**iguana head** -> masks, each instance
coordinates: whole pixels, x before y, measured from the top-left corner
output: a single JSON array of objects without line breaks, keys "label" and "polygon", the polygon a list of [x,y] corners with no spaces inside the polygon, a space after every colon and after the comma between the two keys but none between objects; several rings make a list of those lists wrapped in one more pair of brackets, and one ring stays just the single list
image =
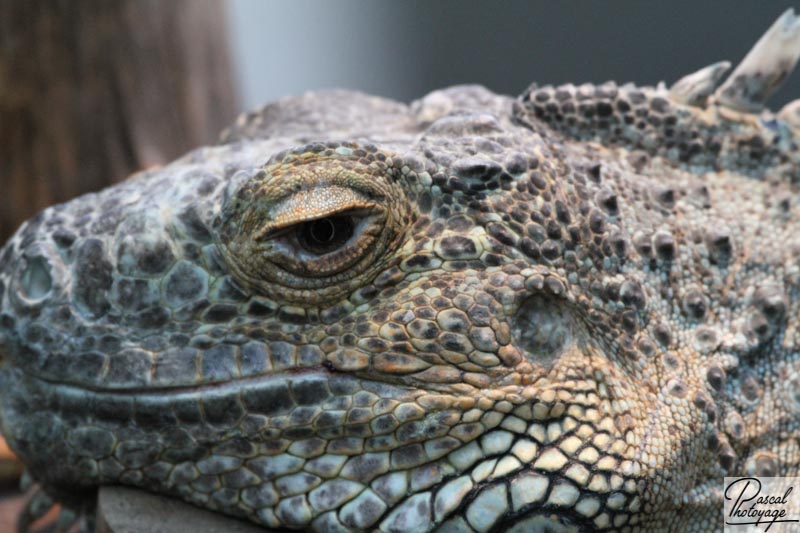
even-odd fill
[{"label": "iguana head", "polygon": [[52,491],[109,484],[135,485],[273,527],[351,530],[493,529],[667,527],[717,528],[724,474],[790,475],[798,469],[798,239],[796,122],[791,106],[779,116],[754,113],[800,55],[797,19],[788,11],[718,89],[725,65],[714,65],[678,82],[672,89],[624,85],[532,87],[516,101],[473,86],[436,91],[409,106],[352,92],[311,93],[272,104],[236,123],[219,146],[200,149],[163,168],[147,171],[115,187],[49,209],[25,224],[0,253],[0,420],[5,435],[38,480]]}]

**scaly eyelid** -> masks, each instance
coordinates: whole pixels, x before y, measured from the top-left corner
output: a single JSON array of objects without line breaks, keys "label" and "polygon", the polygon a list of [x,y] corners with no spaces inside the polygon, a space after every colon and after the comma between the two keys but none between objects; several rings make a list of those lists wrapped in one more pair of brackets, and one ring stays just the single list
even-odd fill
[{"label": "scaly eyelid", "polygon": [[254,240],[261,241],[272,239],[280,235],[299,224],[332,216],[339,215],[365,216],[374,212],[377,206],[376,202],[360,192],[349,188],[332,185],[330,186],[298,191],[277,202],[267,210],[265,220],[260,224],[260,228],[253,236]]}]

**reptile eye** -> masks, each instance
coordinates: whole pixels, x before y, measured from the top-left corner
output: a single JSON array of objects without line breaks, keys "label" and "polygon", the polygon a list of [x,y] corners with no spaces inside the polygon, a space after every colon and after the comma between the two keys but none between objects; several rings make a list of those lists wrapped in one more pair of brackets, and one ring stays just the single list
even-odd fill
[{"label": "reptile eye", "polygon": [[[360,201],[355,198],[348,198],[347,207],[357,207],[342,212],[274,228],[269,227],[254,238],[263,244],[260,255],[272,264],[304,278],[322,278],[339,275],[358,264],[360,260],[371,255],[384,226],[386,212],[372,202]],[[289,212],[293,216],[314,215],[320,212],[314,205],[314,195],[325,195],[323,202],[330,202],[329,195],[343,192],[323,189],[307,195],[302,195],[302,206],[291,204],[281,206],[277,213]]]},{"label": "reptile eye", "polygon": [[347,216],[332,216],[300,224],[297,230],[297,238],[301,247],[310,252],[319,255],[323,255],[334,251],[343,245],[353,236],[354,230],[353,220]]},{"label": "reptile eye", "polygon": [[219,250],[234,277],[245,287],[278,300],[312,305],[330,302],[367,283],[380,273],[393,258],[392,252],[404,236],[404,229],[410,219],[405,190],[390,175],[385,162],[376,159],[370,164],[365,163],[369,158],[362,155],[321,157],[309,156],[273,163],[252,176],[240,175],[241,181],[234,181],[224,203],[215,234]]}]

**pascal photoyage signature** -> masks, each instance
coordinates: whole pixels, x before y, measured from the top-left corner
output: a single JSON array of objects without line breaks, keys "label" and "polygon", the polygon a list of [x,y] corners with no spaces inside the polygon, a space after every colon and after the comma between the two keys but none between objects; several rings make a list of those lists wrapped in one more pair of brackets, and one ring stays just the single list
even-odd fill
[{"label": "pascal photoyage signature", "polygon": [[724,496],[726,500],[734,501],[725,518],[725,524],[730,526],[757,525],[766,524],[765,532],[775,523],[800,522],[798,518],[787,517],[786,507],[790,504],[789,497],[793,490],[790,485],[782,496],[766,494],[761,495],[762,485],[760,479],[747,477],[738,479],[730,483],[725,489]]}]

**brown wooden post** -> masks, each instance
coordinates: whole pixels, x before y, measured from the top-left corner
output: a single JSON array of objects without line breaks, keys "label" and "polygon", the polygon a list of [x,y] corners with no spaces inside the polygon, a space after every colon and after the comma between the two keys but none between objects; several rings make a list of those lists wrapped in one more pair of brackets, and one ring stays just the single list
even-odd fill
[{"label": "brown wooden post", "polygon": [[5,0],[0,3],[0,246],[19,224],[46,206],[110,185],[137,170],[164,163],[191,148],[215,140],[218,132],[234,119],[238,108],[228,47],[224,3],[216,0]]}]

